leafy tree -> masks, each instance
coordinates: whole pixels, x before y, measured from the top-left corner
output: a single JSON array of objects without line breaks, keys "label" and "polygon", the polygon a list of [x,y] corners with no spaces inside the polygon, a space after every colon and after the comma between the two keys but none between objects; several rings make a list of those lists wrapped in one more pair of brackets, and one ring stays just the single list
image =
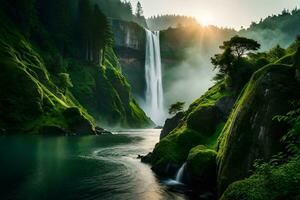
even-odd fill
[{"label": "leafy tree", "polygon": [[252,39],[244,38],[246,37],[242,37],[235,35],[237,36],[232,37],[229,41],[225,41],[224,40],[223,45],[220,46],[220,49],[225,49],[230,48],[235,55],[238,59],[245,55],[247,53],[251,51],[255,51],[259,49],[261,45],[256,41]]},{"label": "leafy tree", "polygon": [[218,81],[223,79],[226,74],[230,76],[233,72],[233,68],[234,62],[235,59],[233,54],[231,48],[226,48],[222,54],[216,54],[215,57],[211,58],[211,61],[214,66],[214,69],[218,69],[219,70],[217,74],[214,78],[214,80]]},{"label": "leafy tree", "polygon": [[176,103],[171,105],[169,109],[169,114],[173,115],[171,114],[177,114],[177,113],[182,111],[185,104],[185,102],[176,102]]},{"label": "leafy tree", "polygon": [[256,51],[260,48],[260,44],[254,40],[243,37],[235,36],[228,41],[224,41],[222,46],[221,44],[220,48],[224,52],[220,54],[217,54],[213,57],[211,58],[211,62],[214,66],[214,69],[218,69],[218,73],[217,74],[213,79],[217,81],[222,80],[226,77],[231,81],[235,81],[232,79],[242,79],[242,77],[238,77],[239,75],[238,71],[239,72],[240,70],[243,74],[241,67],[243,66],[247,66],[248,64],[247,60],[242,58],[244,57],[244,56],[252,51]]},{"label": "leafy tree", "polygon": [[268,55],[271,62],[275,62],[277,60],[281,58],[285,55],[286,51],[286,50],[281,47],[280,45],[277,45],[269,51]]}]

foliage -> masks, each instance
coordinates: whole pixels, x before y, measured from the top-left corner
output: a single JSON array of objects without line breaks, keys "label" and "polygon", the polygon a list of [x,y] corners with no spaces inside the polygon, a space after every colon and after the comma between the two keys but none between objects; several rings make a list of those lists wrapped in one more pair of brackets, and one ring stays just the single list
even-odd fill
[{"label": "foliage", "polygon": [[[153,168],[156,172],[166,175],[164,170],[167,165],[170,164],[178,165],[183,163],[186,160],[191,149],[199,145],[206,145],[210,148],[215,148],[218,137],[224,125],[221,119],[211,121],[207,124],[200,129],[199,130],[198,125],[204,121],[198,120],[200,114],[203,118],[206,114],[204,111],[208,108],[214,107],[219,100],[226,97],[231,97],[233,94],[227,91],[224,86],[224,83],[220,82],[211,88],[202,96],[191,104],[189,108],[185,113],[184,117],[174,130],[162,139],[156,146],[153,152],[152,158],[152,162]],[[204,132],[202,128],[207,126],[208,127],[213,127],[211,132]],[[188,123],[188,121],[197,121],[197,127],[192,123]],[[209,116],[214,116],[215,112],[213,109]]]},{"label": "foliage", "polygon": [[249,79],[251,75],[254,71],[253,66],[256,64],[247,57],[243,57],[252,51],[259,50],[260,44],[254,40],[238,36],[234,36],[230,40],[224,41],[220,48],[224,53],[218,54],[211,58],[211,62],[214,66],[214,69],[218,69],[218,72],[214,78],[214,80],[219,81],[225,80],[228,86],[241,88]]},{"label": "foliage", "polygon": [[174,104],[170,105],[169,110],[169,114],[175,114],[183,110],[183,108],[185,104],[185,102],[177,102]]},{"label": "foliage", "polygon": [[298,200],[300,197],[299,189],[300,179],[300,159],[292,159],[289,163],[276,167],[272,166],[268,164],[264,164],[257,166],[255,174],[246,179],[239,181],[235,182],[229,186],[222,196],[220,200],[260,200],[271,199],[269,200],[285,199]]},{"label": "foliage", "polygon": [[245,55],[247,53],[251,51],[255,51],[259,49],[261,45],[256,41],[252,39],[250,39],[243,37],[238,36],[233,36],[229,41],[225,41],[224,40],[223,45],[220,46],[220,49],[227,50],[225,49],[230,48],[233,53],[234,51],[234,55],[239,59]]},{"label": "foliage", "polygon": [[108,17],[115,19],[119,19],[127,21],[133,21],[135,17],[134,18],[132,7],[132,5],[130,1],[111,0],[93,0],[93,2],[97,4],[101,9],[104,14]]},{"label": "foliage", "polygon": [[253,22],[248,29],[243,29],[238,33],[245,37],[249,37],[261,42],[263,50],[267,50],[273,47],[278,44],[285,48],[294,41],[297,35],[299,34],[300,30],[299,26],[295,25],[300,21],[300,9],[296,8],[290,11],[288,10],[283,10],[283,12],[277,15],[272,15],[260,20],[259,22]]},{"label": "foliage", "polygon": [[[3,68],[1,75],[8,78],[1,78],[1,83],[8,83],[10,87],[1,88],[0,108],[0,125],[7,126],[17,120],[16,128],[36,133],[44,126],[53,126],[64,129],[85,129],[94,128],[94,116],[98,120],[100,114],[104,119],[110,113],[115,113],[111,117],[114,124],[123,124],[127,127],[140,127],[152,125],[150,120],[140,108],[131,95],[130,87],[121,73],[118,60],[112,48],[113,42],[110,22],[104,14],[102,8],[92,0],[32,0],[28,1],[17,0],[13,1],[2,1],[4,5],[0,7],[0,34],[1,38],[0,45],[1,60]],[[81,123],[69,123],[64,114],[69,107],[79,108],[74,115],[76,121]],[[108,101],[106,114],[101,109],[97,109],[97,105]],[[93,116],[92,118],[81,105],[85,106]],[[81,68],[81,74],[75,74],[74,70]],[[24,88],[18,87],[14,84],[23,84]]]},{"label": "foliage", "polygon": [[153,16],[149,18],[147,18],[147,23],[150,29],[153,30],[165,30],[169,28],[177,28],[188,27],[198,25],[198,23],[196,19],[192,17],[187,16],[177,15],[173,14],[175,15],[163,15]]},{"label": "foliage", "polygon": [[295,101],[291,104],[293,104],[294,110],[293,110],[282,116],[277,116],[273,117],[280,122],[282,121],[288,123],[291,127],[287,133],[283,137],[281,141],[285,144],[286,151],[289,157],[293,157],[300,158],[300,101],[298,100],[299,101]]}]

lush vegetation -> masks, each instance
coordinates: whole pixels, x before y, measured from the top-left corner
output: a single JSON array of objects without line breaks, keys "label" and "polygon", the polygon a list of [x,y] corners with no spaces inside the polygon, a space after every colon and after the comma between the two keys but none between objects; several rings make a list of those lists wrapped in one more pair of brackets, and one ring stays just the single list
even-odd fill
[{"label": "lush vegetation", "polygon": [[[255,52],[261,45],[254,40],[239,36],[235,36],[219,47],[224,51],[212,58],[212,62],[217,68],[219,72],[216,77],[216,84],[190,106],[175,128],[167,133],[156,146],[151,157],[153,168],[157,173],[167,176],[172,176],[183,162],[187,162],[186,175],[185,181],[201,193],[211,192],[223,199],[263,199],[267,197],[273,199],[287,198],[291,196],[295,199],[299,198],[299,192],[296,187],[299,183],[299,105],[298,101],[300,96],[298,78],[299,59],[298,40],[285,49],[278,45],[265,52]],[[262,159],[258,165],[257,159]]]},{"label": "lush vegetation", "polygon": [[296,8],[291,11],[287,10],[283,10],[281,14],[268,16],[266,19],[262,19],[258,22],[253,22],[248,29],[242,29],[239,34],[256,40],[262,44],[263,50],[267,50],[274,47],[278,44],[286,48],[290,44],[294,41],[295,37],[299,34],[300,30],[296,24],[300,21],[300,10]]},{"label": "lush vegetation", "polygon": [[169,114],[175,114],[179,112],[183,111],[183,108],[185,104],[185,102],[177,102],[173,104],[169,107]]},{"label": "lush vegetation", "polygon": [[1,75],[1,96],[0,100],[1,114],[1,126],[5,131],[47,132],[56,128],[57,132],[79,132],[88,134],[95,131],[96,121],[103,125],[115,125],[129,127],[139,127],[152,125],[150,121],[131,95],[130,87],[120,71],[120,65],[116,56],[113,51],[113,38],[109,21],[99,6],[88,0],[81,0],[71,1],[67,0],[59,1],[35,0],[28,1],[18,0],[16,1],[4,1],[0,11],[1,23],[1,65],[3,69]]}]

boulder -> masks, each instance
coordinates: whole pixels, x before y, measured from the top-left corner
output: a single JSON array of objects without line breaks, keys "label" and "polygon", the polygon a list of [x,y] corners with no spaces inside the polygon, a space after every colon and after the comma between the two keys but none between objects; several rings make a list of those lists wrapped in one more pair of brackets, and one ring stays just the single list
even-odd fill
[{"label": "boulder", "polygon": [[68,127],[68,128],[71,132],[76,134],[83,135],[95,134],[95,129],[89,120],[85,118],[78,107],[73,107],[69,108],[68,107],[65,111],[64,109],[63,116],[65,117]]},{"label": "boulder", "polygon": [[194,189],[200,193],[204,192],[208,192],[215,193],[216,189],[216,158],[217,154],[216,151],[209,149],[202,145],[200,145],[190,150],[187,161],[186,174],[187,179],[187,183],[193,187]]}]

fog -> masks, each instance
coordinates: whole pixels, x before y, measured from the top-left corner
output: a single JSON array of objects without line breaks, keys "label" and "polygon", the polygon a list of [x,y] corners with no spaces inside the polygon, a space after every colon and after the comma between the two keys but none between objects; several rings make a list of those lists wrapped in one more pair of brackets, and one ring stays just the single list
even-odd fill
[{"label": "fog", "polygon": [[200,48],[195,47],[193,48],[189,48],[185,53],[187,58],[169,69],[165,69],[164,78],[164,84],[165,106],[168,107],[172,104],[178,101],[186,102],[185,107],[186,109],[189,105],[191,103],[205,93],[214,83],[212,79],[215,73],[213,70],[213,66],[210,62],[210,58],[213,54],[203,52]]}]

